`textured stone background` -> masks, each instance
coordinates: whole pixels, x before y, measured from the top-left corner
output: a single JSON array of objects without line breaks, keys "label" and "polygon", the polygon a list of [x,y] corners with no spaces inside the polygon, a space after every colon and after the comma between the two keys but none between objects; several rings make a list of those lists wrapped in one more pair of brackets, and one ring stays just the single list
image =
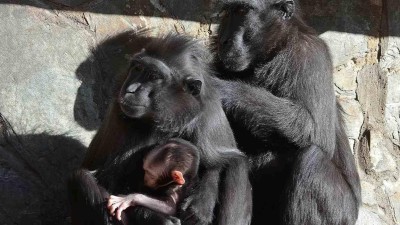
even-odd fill
[{"label": "textured stone background", "polygon": [[[197,38],[208,39],[215,29],[216,0],[51,0],[1,0],[0,8],[0,111],[10,122],[21,138],[11,138],[11,143],[0,137],[0,224],[68,224],[68,216],[65,189],[65,179],[69,172],[81,162],[85,149],[102,120],[111,90],[112,77],[124,67],[127,52],[116,38],[101,44],[106,38],[124,31],[146,26],[153,27],[153,34],[171,31],[189,34]],[[400,21],[400,0],[300,0],[306,19],[329,45],[334,60],[336,92],[344,107],[348,134],[362,179],[363,201],[358,225],[400,224]]]}]

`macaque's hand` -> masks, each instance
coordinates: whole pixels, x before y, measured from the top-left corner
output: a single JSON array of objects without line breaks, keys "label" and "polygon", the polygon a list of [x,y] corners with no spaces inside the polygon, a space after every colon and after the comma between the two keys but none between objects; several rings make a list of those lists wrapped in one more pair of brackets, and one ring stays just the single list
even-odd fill
[{"label": "macaque's hand", "polygon": [[136,205],[136,199],[138,198],[138,194],[130,194],[128,195],[122,195],[118,196],[110,195],[110,196],[107,203],[107,207],[109,211],[110,215],[115,216],[117,220],[121,221],[121,216],[123,211],[127,208]]}]

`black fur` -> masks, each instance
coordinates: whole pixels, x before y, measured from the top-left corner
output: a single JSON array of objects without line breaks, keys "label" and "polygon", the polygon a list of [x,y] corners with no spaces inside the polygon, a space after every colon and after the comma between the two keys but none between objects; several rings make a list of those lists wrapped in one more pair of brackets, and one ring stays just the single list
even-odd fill
[{"label": "black fur", "polygon": [[256,0],[252,1],[224,1],[218,36],[215,40],[218,56],[216,62],[221,78],[232,81],[215,81],[222,92],[223,105],[233,129],[240,149],[248,154],[251,166],[254,203],[252,224],[287,224],[354,224],[357,218],[360,201],[360,187],[359,178],[345,132],[334,94],[332,76],[332,63],[327,46],[310,27],[303,22],[296,4],[290,0]]},{"label": "black fur", "polygon": [[[182,224],[249,224],[251,219],[251,189],[248,177],[248,167],[246,158],[237,149],[233,134],[221,105],[218,91],[211,83],[210,55],[202,45],[186,37],[170,35],[163,38],[156,38],[148,41],[143,50],[135,55],[128,74],[122,77],[119,87],[120,91],[110,108],[105,121],[90,145],[86,158],[83,164],[87,169],[96,170],[95,175],[97,182],[112,194],[125,194],[137,192],[143,182],[142,162],[144,149],[162,143],[171,138],[177,137],[191,142],[200,150],[199,184],[194,189],[193,194],[187,197],[182,204],[180,217]],[[134,207],[128,214],[128,218],[136,224],[170,224],[175,222],[167,218],[161,222],[150,222],[144,218],[151,214],[146,208]],[[100,197],[94,186],[89,186],[85,189],[70,189],[78,190],[76,195],[85,195],[91,201],[96,203]],[[71,183],[73,187],[92,180],[85,171],[82,176],[73,177]],[[85,178],[82,182],[77,182],[84,174]],[[83,207],[92,207],[89,203]],[[104,219],[104,224],[110,223]]]}]

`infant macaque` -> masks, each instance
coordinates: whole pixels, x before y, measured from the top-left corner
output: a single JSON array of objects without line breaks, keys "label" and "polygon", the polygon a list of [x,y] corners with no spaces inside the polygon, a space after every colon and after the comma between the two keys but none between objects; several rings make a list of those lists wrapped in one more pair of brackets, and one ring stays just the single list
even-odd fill
[{"label": "infant macaque", "polygon": [[121,220],[121,215],[123,211],[129,207],[142,206],[149,208],[157,212],[172,216],[176,216],[177,206],[182,199],[187,193],[193,184],[196,177],[199,165],[199,156],[198,149],[190,143],[181,139],[171,139],[165,144],[157,147],[149,151],[143,159],[144,179],[144,185],[152,191],[147,194],[141,193],[137,193],[121,196],[110,195],[107,205],[110,214]]}]

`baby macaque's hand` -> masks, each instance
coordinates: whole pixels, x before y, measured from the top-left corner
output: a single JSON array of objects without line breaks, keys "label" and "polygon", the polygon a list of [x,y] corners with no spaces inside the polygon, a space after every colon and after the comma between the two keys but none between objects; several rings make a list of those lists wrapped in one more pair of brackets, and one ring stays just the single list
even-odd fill
[{"label": "baby macaque's hand", "polygon": [[138,196],[138,194],[131,194],[127,195],[122,195],[118,196],[110,195],[110,196],[107,203],[107,207],[109,211],[110,215],[115,216],[120,222],[121,220],[122,211],[129,207],[137,205],[136,204],[136,199]]}]

